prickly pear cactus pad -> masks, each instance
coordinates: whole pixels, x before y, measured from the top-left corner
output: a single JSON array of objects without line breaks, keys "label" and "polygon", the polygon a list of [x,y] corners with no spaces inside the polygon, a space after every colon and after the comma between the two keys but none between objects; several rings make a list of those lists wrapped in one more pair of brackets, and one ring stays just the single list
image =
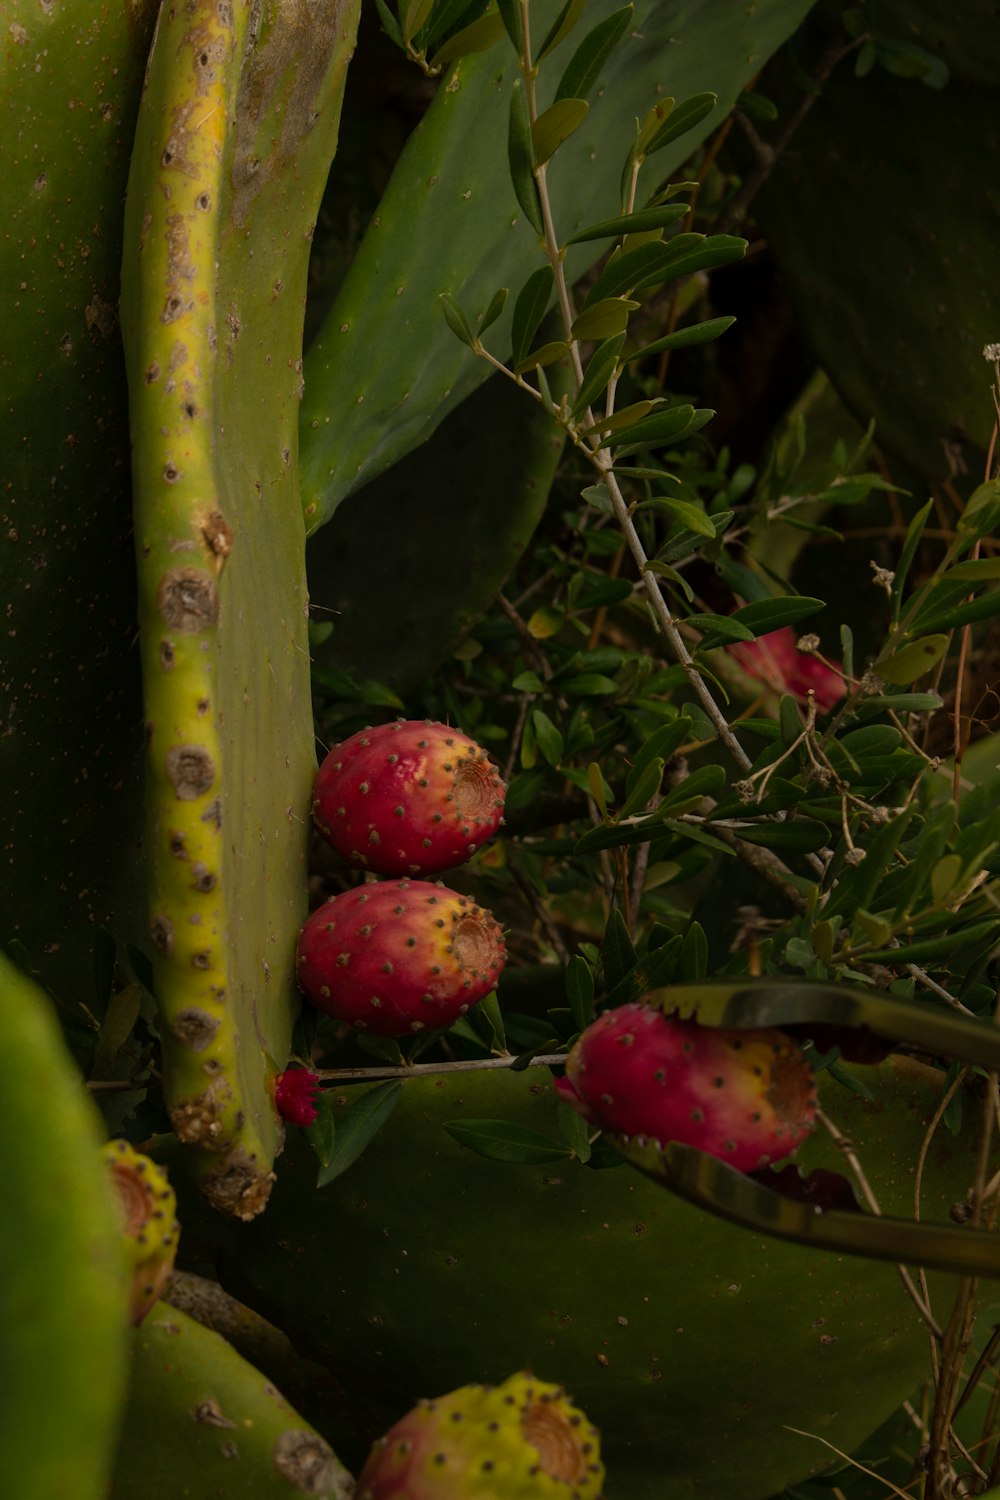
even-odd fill
[{"label": "prickly pear cactus pad", "polygon": [[[4,204],[0,256],[3,316],[0,328],[0,589],[4,613],[0,693],[0,781],[4,787],[3,851],[0,860],[0,938],[21,940],[46,985],[67,996],[91,958],[95,924],[113,922],[118,933],[140,940],[141,712],[136,658],[126,391],[117,315],[121,253],[121,205],[156,0],[125,4],[96,0],[5,0],[0,31],[0,125],[4,142]],[[58,836],[38,836],[58,823]]]},{"label": "prickly pear cactus pad", "polygon": [[0,1415],[0,1493],[43,1500],[72,1495],[75,1500],[103,1500],[125,1381],[127,1276],[115,1201],[100,1154],[100,1123],[82,1091],[45,995],[0,956],[0,1127],[11,1148],[0,1191]]},{"label": "prickly pear cactus pad", "polygon": [[[926,1367],[926,1334],[892,1267],[762,1239],[678,1201],[630,1169],[591,1170],[565,1155],[535,1167],[485,1159],[459,1146],[443,1127],[451,1121],[505,1119],[558,1141],[551,1079],[527,1073],[464,1074],[409,1081],[392,1117],[355,1166],[322,1191],[315,1192],[316,1162],[300,1140],[289,1142],[272,1210],[257,1224],[240,1228],[226,1273],[234,1292],[282,1325],[302,1348],[329,1365],[385,1429],[423,1395],[475,1379],[494,1382],[519,1363],[559,1378],[602,1433],[608,1500],[689,1500],[705,1495],[764,1500],[829,1464],[829,1450],[786,1429],[791,1425],[851,1451],[912,1390]],[[866,1073],[880,1102],[874,1106],[826,1081],[821,1105],[853,1140],[884,1211],[912,1215],[912,1167],[941,1088],[941,1075],[910,1061],[895,1060]],[[947,1220],[957,1172],[967,1170],[973,1136],[937,1135],[924,1180],[923,1216]],[[827,1139],[813,1135],[799,1153],[804,1166],[843,1166]]]},{"label": "prickly pear cactus pad", "polygon": [[[433,104],[407,144],[377,212],[330,312],[309,348],[303,409],[303,503],[310,532],[327,520],[340,501],[429,437],[439,422],[490,373],[445,328],[437,294],[451,292],[474,314],[481,315],[498,286],[517,286],[537,263],[537,240],[517,207],[506,158],[510,86],[518,71],[510,48],[503,42],[484,55],[461,58],[437,92]],[[759,0],[753,5],[692,0],[639,0],[627,41],[612,55],[586,123],[568,149],[556,194],[556,219],[570,235],[599,201],[616,202],[622,159],[631,143],[635,117],[643,115],[659,93],[684,97],[707,89],[719,94],[719,108],[660,158],[663,174],[673,171],[726,114],[740,88],[799,24],[814,0]],[[534,23],[542,36],[560,7],[554,3],[538,6]],[[582,24],[587,27],[607,14],[607,8],[590,0]],[[574,262],[574,276],[586,270],[586,249]]]},{"label": "prickly pear cactus pad", "polygon": [[300,1417],[273,1385],[230,1346],[222,1336],[199,1324],[178,1308],[160,1302],[133,1337],[132,1379],[110,1495],[116,1500],[215,1500],[252,1495],[255,1500],[289,1500],[296,1495],[346,1500],[353,1494],[354,1482],[324,1439]]},{"label": "prickly pear cactus pad", "polygon": [[309,785],[314,765],[308,670],[303,525],[298,500],[296,445],[305,274],[316,209],[335,144],[344,76],[357,22],[357,0],[251,6],[222,0],[163,6],[151,56],[129,184],[122,308],[130,387],[148,768],[149,933],[154,948],[167,1100],[175,1130],[192,1147],[204,1191],[218,1208],[245,1218],[262,1209],[281,1130],[269,1085],[286,1060],[296,1001],[292,970],[295,932],[304,916]]},{"label": "prickly pear cactus pad", "polygon": [[102,1153],[119,1206],[131,1279],[129,1312],[133,1325],[138,1326],[169,1284],[178,1245],[180,1227],[176,1218],[176,1200],[165,1171],[148,1157],[134,1150],[126,1140],[119,1139],[107,1142]]}]

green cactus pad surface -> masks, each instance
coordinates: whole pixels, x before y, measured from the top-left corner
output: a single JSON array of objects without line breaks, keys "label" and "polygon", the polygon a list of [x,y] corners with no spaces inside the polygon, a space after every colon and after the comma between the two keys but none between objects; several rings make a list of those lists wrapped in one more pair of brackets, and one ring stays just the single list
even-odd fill
[{"label": "green cactus pad surface", "polygon": [[0,1192],[0,1422],[0,1494],[34,1500],[103,1500],[124,1392],[127,1320],[126,1272],[116,1205],[100,1155],[100,1124],[66,1052],[46,997],[0,954],[0,1128],[11,1149]]},{"label": "green cactus pad surface", "polygon": [[221,1500],[252,1495],[255,1500],[290,1500],[297,1494],[328,1500],[349,1500],[354,1482],[323,1438],[300,1417],[274,1386],[220,1337],[176,1308],[160,1302],[133,1336],[131,1386],[110,1494],[113,1500]]},{"label": "green cactus pad surface", "polygon": [[[609,1500],[684,1500],[702,1495],[761,1500],[829,1465],[829,1450],[785,1429],[794,1426],[849,1451],[904,1399],[926,1369],[926,1333],[893,1268],[765,1239],[704,1214],[625,1168],[594,1171],[568,1159],[534,1167],[487,1160],[457,1145],[443,1126],[462,1119],[503,1119],[558,1139],[552,1081],[532,1071],[441,1076],[407,1082],[394,1115],[354,1168],[317,1193],[315,1161],[293,1141],[267,1219],[239,1232],[228,1271],[235,1292],[286,1328],[303,1349],[323,1360],[386,1427],[419,1397],[474,1379],[495,1381],[519,1363],[563,1384],[602,1432]],[[912,1172],[943,1075],[908,1061],[862,1070],[878,1101],[874,1106],[826,1080],[822,1106],[854,1143],[884,1210],[912,1216]],[[967,1184],[972,1136],[937,1133],[924,1176],[923,1215],[943,1220]],[[842,1167],[831,1144],[815,1135],[800,1152],[804,1166]],[[951,1282],[930,1279],[939,1296]]]},{"label": "green cactus pad surface", "polygon": [[[506,148],[510,91],[518,66],[506,39],[484,55],[462,58],[449,73],[403,153],[347,276],[308,352],[302,419],[302,499],[310,532],[329,518],[338,503],[429,437],[441,420],[489,375],[489,368],[453,336],[442,315],[439,294],[453,294],[471,319],[482,315],[499,286],[512,289],[506,312],[486,336],[489,348],[507,358],[514,294],[541,261],[537,238],[518,207],[509,173]],[[720,104],[700,125],[657,155],[648,190],[676,169],[728,112],[741,86],[754,75],[809,11],[813,0],[759,0],[752,5],[691,0],[647,0],[637,5],[629,35],[613,53],[585,123],[552,164],[550,179],[557,229],[562,239],[618,210],[620,173],[639,118],[664,94],[683,98],[701,91],[717,92]],[[559,6],[552,3],[532,11],[532,28],[540,41]],[[593,246],[582,246],[572,256],[573,275],[580,275],[594,256]],[[607,11],[593,0],[585,7],[580,36]],[[561,71],[557,62],[541,89],[553,89]]]},{"label": "green cactus pad surface", "polygon": [[[948,63],[952,77],[941,90],[912,78],[894,77],[877,65],[863,78],[854,77],[849,61],[838,68],[754,203],[754,214],[778,262],[804,332],[849,407],[865,422],[876,419],[876,441],[927,481],[981,474],[995,415],[990,396],[993,368],[982,360],[983,346],[1000,338],[1000,291],[993,271],[1000,221],[996,196],[982,192],[982,165],[1000,150],[995,69],[985,62],[996,51],[995,9],[981,0],[960,10],[923,0],[919,3],[877,6],[878,33],[918,45]],[[843,6],[825,4],[822,15],[834,27]],[[792,108],[799,95],[792,84],[781,108]],[[956,202],[962,204],[961,229],[951,227]]]},{"label": "green cactus pad surface", "polygon": [[47,987],[69,999],[90,965],[95,926],[102,923],[137,942],[141,934],[141,705],[135,643],[127,400],[117,313],[122,236],[121,205],[156,0],[123,4],[97,0],[5,0],[0,51],[0,115],[4,144],[4,209],[0,253],[3,317],[0,323],[0,589],[4,613],[0,698],[0,780],[4,789],[3,855],[0,859],[0,941],[21,940]]},{"label": "green cactus pad surface", "polygon": [[357,0],[315,11],[307,5],[264,5],[257,11],[202,0],[162,11],[150,63],[129,183],[122,308],[131,401],[142,661],[147,732],[147,828],[152,941],[168,1106],[177,1135],[190,1146],[203,1190],[219,1210],[249,1218],[265,1204],[281,1133],[270,1086],[287,1057],[297,1000],[293,972],[294,937],[305,913],[309,791],[314,762],[308,668],[304,543],[296,460],[303,306],[310,237],[336,137],[343,84],[357,21]]}]

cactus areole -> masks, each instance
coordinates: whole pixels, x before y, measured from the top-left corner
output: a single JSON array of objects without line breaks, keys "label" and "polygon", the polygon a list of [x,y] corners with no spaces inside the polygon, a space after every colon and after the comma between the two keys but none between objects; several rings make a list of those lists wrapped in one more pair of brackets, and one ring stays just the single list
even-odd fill
[{"label": "cactus areole", "polygon": [[573,1406],[560,1388],[522,1372],[496,1387],[469,1385],[437,1399],[423,1401],[376,1443],[359,1479],[356,1500],[600,1500],[604,1476],[599,1450],[599,1436],[582,1411]]},{"label": "cactus areole", "polygon": [[507,959],[502,931],[492,915],[469,899],[435,883],[403,880],[364,885],[330,899],[312,915],[300,933],[297,948],[297,978],[304,993],[320,1010],[371,1032],[396,1037],[431,1028],[447,1027],[493,989]]},{"label": "cactus areole", "polygon": [[709,1027],[667,1015],[652,1006],[633,1003],[605,1012],[583,1032],[569,1054],[564,1077],[555,1081],[556,1092],[592,1123],[613,1134],[691,1145],[747,1173],[780,1160],[797,1148],[811,1130],[816,1114],[815,1077],[803,1052],[788,1036],[776,1029],[729,1029]]},{"label": "cactus areole", "polygon": [[463,864],[495,833],[502,819],[506,787],[488,754],[472,740],[441,723],[402,720],[361,731],[330,752],[317,774],[312,809],[317,828],[348,862],[382,875],[399,876],[432,874]]}]

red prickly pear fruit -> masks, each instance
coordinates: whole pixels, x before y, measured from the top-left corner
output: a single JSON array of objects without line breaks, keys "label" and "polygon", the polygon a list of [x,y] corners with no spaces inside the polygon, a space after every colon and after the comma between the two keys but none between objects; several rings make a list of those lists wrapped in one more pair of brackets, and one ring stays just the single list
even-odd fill
[{"label": "red prickly pear fruit", "polygon": [[128,1313],[132,1326],[139,1326],[151,1308],[163,1296],[172,1275],[180,1231],[176,1216],[176,1199],[165,1172],[149,1158],[139,1153],[125,1140],[115,1139],[106,1143],[101,1150],[121,1213],[127,1260],[131,1276]]},{"label": "red prickly pear fruit", "polygon": [[540,1382],[527,1373],[516,1374],[499,1386],[470,1385],[434,1400],[421,1402],[376,1443],[360,1475],[355,1500],[601,1500],[605,1470],[600,1460],[599,1435],[582,1411],[572,1405],[559,1386]]},{"label": "red prickly pear fruit", "polygon": [[320,833],[351,864],[388,876],[430,875],[465,863],[501,824],[506,788],[488,753],[472,740],[442,723],[402,720],[358,732],[329,753],[319,770],[314,786],[313,815]]},{"label": "red prickly pear fruit", "polygon": [[330,899],[311,916],[299,935],[296,958],[298,983],[311,1002],[333,1016],[377,1034],[397,1037],[425,1029],[447,1027],[494,988],[507,958],[501,928],[491,914],[468,898],[438,884],[404,879],[364,885]]},{"label": "red prickly pear fruit", "polygon": [[690,1145],[717,1157],[745,1173],[780,1160],[792,1152],[811,1130],[816,1114],[815,1077],[803,1052],[788,1036],[776,1029],[722,1029],[672,1017],[641,1003],[631,1003],[604,1013],[581,1034],[567,1058],[565,1077],[554,1082],[558,1094],[593,1124],[615,1134]]},{"label": "red prickly pear fruit", "polygon": [[302,1068],[285,1070],[275,1078],[275,1102],[278,1113],[288,1123],[303,1127],[311,1125],[317,1118],[316,1098],[320,1084],[319,1075]]}]

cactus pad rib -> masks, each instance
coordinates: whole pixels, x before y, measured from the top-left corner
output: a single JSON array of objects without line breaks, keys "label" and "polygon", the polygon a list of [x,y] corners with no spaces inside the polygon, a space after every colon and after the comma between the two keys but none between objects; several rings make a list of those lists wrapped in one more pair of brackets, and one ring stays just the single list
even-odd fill
[{"label": "cactus pad rib", "polygon": [[167,1102],[176,1133],[190,1147],[202,1188],[216,1207],[246,1219],[264,1207],[281,1134],[271,1086],[287,1055],[296,1002],[292,968],[294,937],[305,908],[305,851],[313,755],[308,674],[303,526],[298,501],[295,435],[301,387],[301,323],[308,250],[316,208],[335,143],[344,74],[358,20],[355,1],[265,6],[261,14],[227,0],[200,0],[184,7],[163,6],[150,61],[129,185],[123,277],[123,318],[130,389],[144,691],[148,741],[147,822],[150,908]]}]

